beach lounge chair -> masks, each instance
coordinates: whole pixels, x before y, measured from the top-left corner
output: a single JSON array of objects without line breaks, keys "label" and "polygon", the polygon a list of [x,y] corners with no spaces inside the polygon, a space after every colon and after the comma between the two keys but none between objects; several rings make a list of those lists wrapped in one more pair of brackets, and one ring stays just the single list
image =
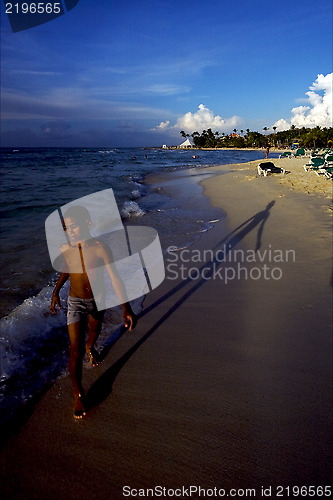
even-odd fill
[{"label": "beach lounge chair", "polygon": [[318,176],[323,175],[328,179],[333,179],[333,167],[323,167],[325,168],[320,168],[317,170],[315,170],[315,171]]},{"label": "beach lounge chair", "polygon": [[283,173],[283,174],[287,171],[283,168],[281,168],[276,166],[271,162],[262,162],[257,166],[258,173],[260,176],[262,175],[266,176],[271,173]]},{"label": "beach lounge chair", "polygon": [[318,148],[314,150],[311,153],[311,157],[324,157],[326,153],[322,149]]},{"label": "beach lounge chair", "polygon": [[312,157],[310,160],[311,161],[307,164],[303,165],[303,167],[305,171],[313,170],[317,170],[318,168],[322,168],[325,163],[325,158]]},{"label": "beach lounge chair", "polygon": [[305,157],[306,155],[305,150],[304,148],[301,148],[297,149],[297,150],[294,156],[295,158],[298,157]]},{"label": "beach lounge chair", "polygon": [[279,154],[279,158],[284,158],[288,157],[291,158],[292,153],[289,151],[285,151],[287,152],[283,152],[280,156]]},{"label": "beach lounge chair", "polygon": [[324,175],[329,179],[333,179],[333,167],[326,167],[325,170]]},{"label": "beach lounge chair", "polygon": [[329,167],[333,166],[333,154],[330,153],[325,156],[325,166]]}]

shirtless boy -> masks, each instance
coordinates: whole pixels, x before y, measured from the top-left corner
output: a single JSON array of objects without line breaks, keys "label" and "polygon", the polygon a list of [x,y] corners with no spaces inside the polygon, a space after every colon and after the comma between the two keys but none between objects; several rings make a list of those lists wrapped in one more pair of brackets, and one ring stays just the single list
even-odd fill
[{"label": "shirtless boy", "polygon": [[[124,325],[131,330],[135,327],[136,318],[129,304],[125,302],[122,285],[119,279],[112,268],[112,260],[110,251],[107,246],[90,234],[91,221],[89,212],[85,207],[73,206],[64,214],[63,223],[69,242],[63,245],[60,249],[64,264],[63,269],[55,286],[50,307],[52,314],[56,314],[57,307],[61,308],[59,292],[66,281],[70,278],[70,288],[68,302],[67,322],[70,345],[69,369],[74,391],[74,418],[82,418],[86,413],[82,383],[82,367],[84,351],[86,319],[88,324],[88,338],[85,346],[85,350],[93,366],[98,365],[98,354],[94,346],[101,329],[104,312],[103,306],[97,308],[96,301],[105,301],[104,265],[108,273],[114,289],[123,305]],[[96,288],[100,293],[96,297]]]}]

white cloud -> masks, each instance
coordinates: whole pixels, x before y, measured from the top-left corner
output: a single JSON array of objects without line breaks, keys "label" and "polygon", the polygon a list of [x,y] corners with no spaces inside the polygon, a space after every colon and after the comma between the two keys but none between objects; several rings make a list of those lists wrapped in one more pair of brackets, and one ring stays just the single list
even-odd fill
[{"label": "white cloud", "polygon": [[168,129],[170,124],[170,121],[166,120],[168,121],[162,122],[155,128],[151,130],[163,131]]},{"label": "white cloud", "polygon": [[214,113],[204,105],[200,104],[197,111],[195,113],[189,112],[178,118],[175,125],[171,126],[169,121],[163,122],[152,130],[183,130],[188,133],[191,133],[195,131],[201,132],[205,129],[211,128],[215,131],[228,131],[230,130],[240,123],[240,119],[237,115],[230,118],[224,119],[219,115],[214,115]]},{"label": "white cloud", "polygon": [[183,93],[189,92],[189,88],[184,86],[180,86],[167,84],[156,84],[145,87],[144,92],[163,95],[175,95]]},{"label": "white cloud", "polygon": [[278,131],[288,130],[290,128],[290,124],[287,120],[283,119],[281,119],[276,122],[275,123],[273,126],[276,126]]},{"label": "white cloud", "polygon": [[311,128],[319,126],[322,127],[333,127],[332,116],[332,109],[333,105],[332,96],[333,72],[324,76],[323,74],[319,74],[317,78],[306,93],[306,105],[296,107],[291,110],[291,117],[289,121],[285,119],[280,119],[273,125],[277,127],[278,131],[290,129],[291,125],[295,125],[298,128],[304,127]]}]

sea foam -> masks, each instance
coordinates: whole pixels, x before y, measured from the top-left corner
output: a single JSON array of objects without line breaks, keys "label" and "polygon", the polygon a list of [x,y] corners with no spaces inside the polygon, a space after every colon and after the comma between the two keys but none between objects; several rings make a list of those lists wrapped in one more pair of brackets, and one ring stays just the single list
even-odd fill
[{"label": "sea foam", "polygon": [[139,217],[144,215],[145,214],[144,210],[141,209],[137,202],[133,201],[125,201],[123,204],[122,210],[121,211],[121,215],[125,218],[129,218],[133,216],[135,217]]}]

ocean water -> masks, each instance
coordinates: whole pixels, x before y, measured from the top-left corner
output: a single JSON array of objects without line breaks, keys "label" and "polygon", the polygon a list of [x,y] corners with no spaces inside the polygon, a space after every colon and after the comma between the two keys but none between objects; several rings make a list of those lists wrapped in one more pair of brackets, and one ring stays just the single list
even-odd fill
[{"label": "ocean water", "polygon": [[[244,162],[262,158],[264,154],[260,151],[193,151],[134,148],[112,149],[55,148],[7,149],[1,150],[0,217],[1,270],[0,339],[0,424],[9,420],[20,407],[58,377],[66,373],[68,358],[68,345],[65,313],[61,310],[55,317],[50,314],[48,308],[57,273],[52,269],[47,249],[44,225],[48,215],[62,205],[80,197],[105,189],[112,188],[124,223],[154,227],[159,232],[163,252],[170,246],[179,247],[187,246],[212,226],[213,221],[223,217],[223,212],[203,203],[183,205],[164,190],[155,189],[144,181],[147,175],[177,170],[180,177],[186,177],[194,181],[208,174],[210,166]],[[99,340],[100,345],[110,342],[118,335],[121,322],[121,311],[118,307],[111,317],[106,311],[103,330]],[[66,302],[68,288],[64,287],[61,294],[62,302]],[[139,313],[142,301],[138,299],[133,306]]]}]

